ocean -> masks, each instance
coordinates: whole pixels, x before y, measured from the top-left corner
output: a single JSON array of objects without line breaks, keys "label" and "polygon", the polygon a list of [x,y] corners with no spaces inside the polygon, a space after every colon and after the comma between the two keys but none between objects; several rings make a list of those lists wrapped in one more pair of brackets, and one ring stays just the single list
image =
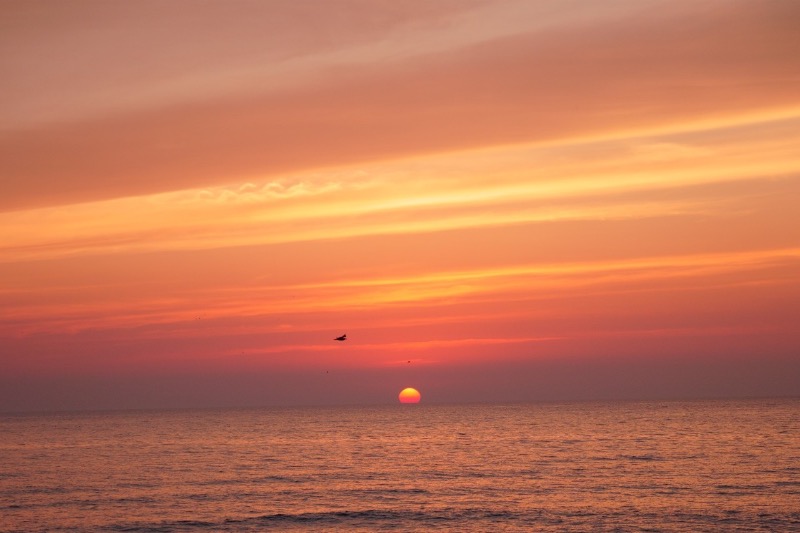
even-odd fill
[{"label": "ocean", "polygon": [[501,405],[391,405],[376,407],[346,407],[104,412],[0,415],[0,531],[124,531],[129,532],[222,531],[800,531],[800,399],[774,400],[663,402],[615,402]]}]

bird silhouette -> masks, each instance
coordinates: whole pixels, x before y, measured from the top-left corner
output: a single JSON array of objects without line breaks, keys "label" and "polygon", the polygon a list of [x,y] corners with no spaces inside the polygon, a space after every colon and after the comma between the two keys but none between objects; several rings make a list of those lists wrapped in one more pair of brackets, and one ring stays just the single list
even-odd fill
[{"label": "bird silhouette", "polygon": [[347,336],[345,335],[347,334],[344,334],[340,336],[335,338],[334,340],[339,341],[345,341]]}]

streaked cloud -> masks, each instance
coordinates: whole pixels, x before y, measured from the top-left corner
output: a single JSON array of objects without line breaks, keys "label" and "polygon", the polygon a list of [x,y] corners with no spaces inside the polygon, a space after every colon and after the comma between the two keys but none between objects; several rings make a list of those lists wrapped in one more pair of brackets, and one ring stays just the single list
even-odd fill
[{"label": "streaked cloud", "polygon": [[[0,170],[6,192],[0,203],[4,209],[71,203],[252,181],[253,176],[270,176],[332,166],[521,142],[548,142],[702,124],[723,123],[733,116],[796,116],[799,73],[796,61],[800,46],[791,21],[796,9],[788,2],[764,4],[740,1],[704,6],[668,3],[617,2],[593,26],[587,14],[602,11],[592,2],[578,3],[566,10],[561,3],[482,3],[473,17],[452,3],[424,23],[413,23],[415,10],[400,8],[397,25],[409,34],[405,42],[423,44],[419,33],[462,36],[428,52],[386,60],[369,59],[360,67],[321,69],[319,78],[281,92],[212,69],[244,92],[225,89],[220,96],[192,99],[181,93],[175,105],[156,105],[141,109],[114,101],[114,114],[36,127],[11,127],[0,138]],[[53,64],[36,55],[42,48],[32,47],[30,62],[13,62],[11,79],[22,78],[32,65]],[[136,83],[156,87],[164,77],[164,68],[134,72]],[[382,32],[368,25],[360,37],[364,51],[385,40]],[[71,84],[48,83],[38,91],[19,90],[22,99],[48,93],[52,86],[64,93]],[[76,94],[102,98],[106,91],[83,86],[76,77]],[[485,11],[516,22],[498,36],[504,25],[479,22],[494,20]],[[201,55],[175,60],[180,66],[205,64],[207,58]],[[357,10],[335,20],[351,20],[356,28],[364,13]],[[520,9],[541,10],[541,17],[515,15]],[[263,5],[264,10],[296,9],[280,3]],[[33,39],[48,34],[43,27],[34,26]],[[463,36],[484,34],[486,41],[474,42]],[[144,57],[161,57],[147,45]],[[190,83],[197,91],[215,84]],[[110,59],[98,58],[95,67],[103,68]],[[8,98],[10,112],[21,107]],[[348,24],[333,35],[347,35]],[[210,21],[199,15],[198,28]],[[165,31],[169,44],[178,38]],[[253,48],[271,47],[256,40]],[[541,23],[551,16],[560,22]],[[325,13],[309,14],[315,21]],[[134,102],[148,102],[145,94]],[[249,61],[262,65],[257,56]]]},{"label": "streaked cloud", "polygon": [[[670,135],[547,145],[532,144],[501,146],[470,152],[454,152],[333,169],[263,181],[253,180],[240,185],[199,189],[50,208],[0,213],[3,230],[0,261],[20,260],[72,254],[212,248],[410,232],[441,231],[454,228],[585,219],[638,218],[676,214],[711,214],[732,210],[737,201],[745,210],[749,197],[695,198],[691,188],[715,183],[750,182],[756,188],[762,179],[784,179],[791,188],[800,165],[796,152],[798,117],[778,121],[736,124],[734,139],[723,139],[730,128],[701,131],[674,132]],[[686,188],[685,195],[665,200],[656,193]]]}]

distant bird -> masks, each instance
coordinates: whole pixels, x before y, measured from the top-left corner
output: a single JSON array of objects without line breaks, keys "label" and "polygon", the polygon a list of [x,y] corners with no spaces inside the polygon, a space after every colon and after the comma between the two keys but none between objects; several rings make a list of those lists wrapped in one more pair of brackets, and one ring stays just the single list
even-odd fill
[{"label": "distant bird", "polygon": [[345,335],[347,334],[344,334],[332,340],[341,341],[345,341],[347,336]]}]

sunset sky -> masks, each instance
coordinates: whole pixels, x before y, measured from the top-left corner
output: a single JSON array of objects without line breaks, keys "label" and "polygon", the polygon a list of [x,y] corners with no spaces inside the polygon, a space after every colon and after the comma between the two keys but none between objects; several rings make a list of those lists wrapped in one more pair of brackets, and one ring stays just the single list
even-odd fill
[{"label": "sunset sky", "polygon": [[424,403],[800,395],[800,3],[793,0],[458,0],[74,1],[1,0],[0,13],[0,411],[372,403],[396,403],[401,388],[418,388]]}]

